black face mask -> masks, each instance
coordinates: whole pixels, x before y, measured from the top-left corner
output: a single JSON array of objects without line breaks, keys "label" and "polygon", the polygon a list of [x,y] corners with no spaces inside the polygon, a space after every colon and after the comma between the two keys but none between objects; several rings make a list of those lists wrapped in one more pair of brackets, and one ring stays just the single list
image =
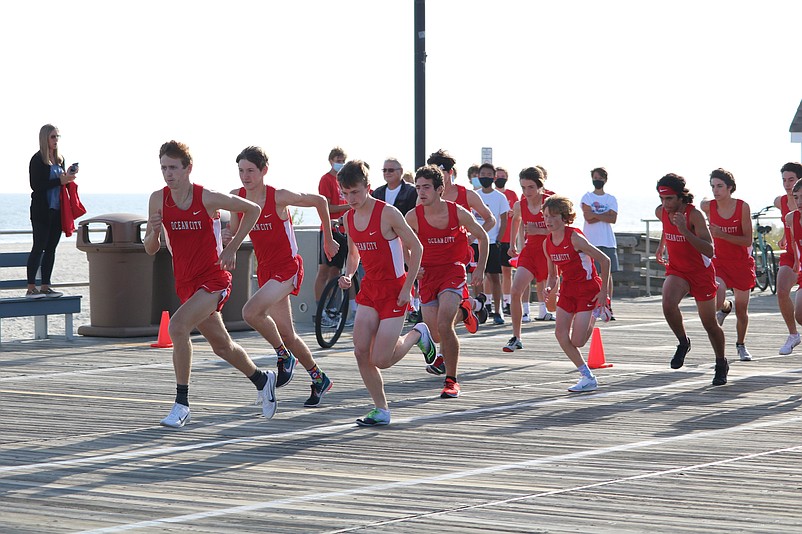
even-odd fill
[{"label": "black face mask", "polygon": [[492,186],[494,181],[494,178],[481,177],[480,176],[479,181],[483,188],[488,188]]},{"label": "black face mask", "polygon": [[498,178],[500,179],[496,179],[495,182],[496,187],[500,188],[504,188],[506,184],[508,179],[506,178]]},{"label": "black face mask", "polygon": [[605,181],[601,180],[592,180],[593,185],[595,189],[602,189],[605,184]]}]

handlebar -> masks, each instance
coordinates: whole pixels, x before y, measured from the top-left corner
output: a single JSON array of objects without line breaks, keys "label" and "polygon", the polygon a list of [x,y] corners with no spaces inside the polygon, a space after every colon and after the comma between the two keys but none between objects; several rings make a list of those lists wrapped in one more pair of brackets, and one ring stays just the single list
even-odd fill
[{"label": "handlebar", "polygon": [[766,215],[768,211],[775,208],[775,206],[773,205],[772,205],[764,207],[757,212],[752,214],[751,218],[755,220],[759,219],[762,216]]}]

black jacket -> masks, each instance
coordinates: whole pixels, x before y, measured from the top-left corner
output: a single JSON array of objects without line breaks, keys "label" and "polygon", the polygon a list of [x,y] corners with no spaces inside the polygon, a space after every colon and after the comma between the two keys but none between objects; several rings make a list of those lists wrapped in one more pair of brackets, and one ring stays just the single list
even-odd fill
[{"label": "black jacket", "polygon": [[[415,207],[417,200],[417,193],[414,187],[405,181],[401,181],[400,190],[393,205],[404,215]],[[387,186],[386,184],[379,187],[373,191],[372,196],[379,200],[385,201]]]},{"label": "black jacket", "polygon": [[[30,186],[32,190],[30,213],[31,220],[47,220],[49,207],[48,202],[48,190],[62,185],[59,179],[50,180],[50,167],[43,162],[39,152],[37,151],[30,160],[29,169],[29,174]],[[63,159],[60,165],[64,170]]]}]

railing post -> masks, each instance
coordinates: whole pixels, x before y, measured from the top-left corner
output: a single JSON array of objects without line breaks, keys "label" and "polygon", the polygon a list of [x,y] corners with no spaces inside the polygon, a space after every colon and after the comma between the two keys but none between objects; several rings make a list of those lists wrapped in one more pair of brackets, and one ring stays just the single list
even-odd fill
[{"label": "railing post", "polygon": [[646,226],[646,241],[645,245],[646,261],[646,295],[651,298],[650,269],[650,224],[649,220],[645,220]]}]

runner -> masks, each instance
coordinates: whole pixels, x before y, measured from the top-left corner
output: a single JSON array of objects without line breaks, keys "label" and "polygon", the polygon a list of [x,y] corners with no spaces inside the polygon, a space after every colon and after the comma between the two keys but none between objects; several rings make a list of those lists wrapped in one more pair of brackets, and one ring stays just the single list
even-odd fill
[{"label": "runner", "polygon": [[[358,304],[353,331],[354,352],[362,379],[376,406],[364,417],[356,420],[358,426],[388,425],[391,419],[380,369],[389,368],[403,358],[416,342],[430,363],[435,359],[436,348],[425,323],[418,323],[406,336],[400,337],[410,300],[411,287],[417,275],[423,251],[420,241],[396,208],[370,196],[367,164],[359,160],[351,160],[338,172],[338,180],[350,208],[345,217],[345,223],[349,249],[346,265],[346,274],[340,277],[339,285],[344,289],[351,288],[351,279],[358,267],[361,259],[365,272],[356,300]],[[408,273],[404,272],[404,248],[410,253],[407,260]]]},{"label": "runner", "polygon": [[774,206],[780,210],[784,226],[784,232],[779,244],[785,248],[785,253],[780,255],[779,267],[777,275],[777,300],[780,311],[789,333],[785,343],[779,350],[779,354],[784,355],[790,354],[801,341],[794,315],[794,304],[790,296],[790,292],[797,283],[797,274],[793,269],[794,256],[792,251],[791,230],[787,223],[788,214],[798,208],[793,195],[793,188],[795,184],[802,176],[802,163],[788,162],[781,169],[782,180],[785,194],[775,198]]},{"label": "runner", "polygon": [[[698,314],[707,333],[716,357],[713,385],[726,385],[729,367],[725,354],[725,336],[716,319],[715,299],[717,290],[715,269],[712,264],[714,249],[711,236],[702,213],[692,205],[693,195],[688,191],[684,178],[672,173],[664,176],[656,183],[662,204],[655,209],[655,216],[662,221],[663,231],[656,253],[657,261],[665,265],[666,275],[662,290],[663,313],[669,326],[679,341],[676,351],[670,363],[671,369],[678,369],[683,366],[685,358],[692,346],[686,333],[679,304],[688,293],[695,299]],[[662,256],[668,252],[668,261]]]},{"label": "runner", "polygon": [[[789,252],[793,255],[793,269],[797,276],[797,283],[802,285],[802,270],[801,266],[802,260],[802,211],[798,208],[788,214],[784,223],[791,230],[789,235],[792,245]],[[795,321],[802,325],[802,291],[797,291],[795,298]],[[796,205],[802,207],[802,178],[794,184],[792,191]]]},{"label": "runner", "polygon": [[[557,302],[555,335],[562,349],[581,374],[578,383],[568,388],[570,392],[592,391],[598,388],[598,381],[586,363],[579,349],[585,345],[590,337],[595,323],[595,317],[604,313],[609,318],[608,298],[610,283],[610,259],[606,254],[589,243],[580,230],[571,226],[576,216],[572,202],[565,197],[555,195],[549,197],[543,204],[543,216],[549,233],[542,246],[548,265],[548,279],[545,290],[547,296],[556,286],[559,268],[562,278]],[[602,266],[601,278],[597,273],[594,261]]]},{"label": "runner", "polygon": [[[290,295],[298,295],[304,277],[303,260],[299,254],[288,206],[315,207],[322,222],[329,219],[328,202],[324,196],[313,194],[300,194],[266,185],[264,181],[268,170],[268,157],[260,147],[251,146],[243,150],[236,158],[243,187],[230,192],[251,201],[262,207],[258,221],[249,233],[257,259],[257,279],[260,288],[242,308],[243,319],[273,346],[277,355],[277,388],[290,382],[298,360],[304,366],[312,380],[310,396],[304,404],[305,408],[318,406],[323,396],[331,387],[331,380],[317,365],[309,348],[294,330]],[[340,245],[333,239],[331,225],[322,225],[324,252],[329,259],[336,255]],[[238,231],[241,214],[232,211],[229,225],[223,232],[224,244]]]},{"label": "runner", "polygon": [[751,214],[749,205],[742,200],[733,198],[732,194],[736,189],[734,177],[730,172],[720,168],[713,171],[709,177],[714,200],[701,202],[700,207],[707,216],[715,251],[713,262],[718,286],[716,300],[716,318],[719,325],[723,325],[725,318],[733,310],[733,302],[725,299],[727,287],[733,290],[737,334],[736,349],[741,361],[752,361],[752,356],[744,345],[748,324],[748,310],[750,293],[755,284],[755,262],[750,253],[752,242],[752,233]]},{"label": "runner", "polygon": [[[553,320],[553,315],[546,310],[545,284],[548,277],[548,262],[542,247],[548,233],[542,211],[542,205],[548,197],[543,190],[543,175],[538,167],[527,167],[518,174],[522,191],[521,201],[514,203],[511,236],[510,248],[508,254],[512,257],[519,256],[511,290],[512,296],[510,309],[513,329],[513,336],[503,348],[506,353],[524,348],[521,340],[522,302],[525,297],[528,303],[531,283],[535,279],[538,299],[540,303],[540,314],[535,320]],[[519,239],[526,242],[519,254],[518,246]]]},{"label": "runner", "polygon": [[[177,383],[175,403],[169,415],[161,421],[162,425],[176,428],[183,427],[191,418],[188,396],[192,357],[190,334],[195,327],[206,338],[215,353],[249,378],[257,389],[264,417],[270,419],[275,413],[277,405],[275,394],[276,376],[273,371],[264,372],[255,365],[242,347],[233,342],[224,325],[220,312],[231,292],[231,275],[228,270],[236,267],[236,251],[259,217],[259,206],[242,198],[212,191],[191,182],[192,158],[186,144],[170,140],[161,146],[159,154],[162,173],[167,186],[151,194],[149,202],[149,216],[144,243],[145,252],[153,256],[159,251],[161,232],[164,228],[168,248],[172,255],[176,289],[181,305],[169,321],[169,332],[173,345],[173,364]],[[241,225],[226,247],[222,249],[219,215],[221,209],[243,213]]]},{"label": "runner", "polygon": [[465,248],[468,242],[466,231],[477,237],[479,244],[479,259],[472,283],[477,286],[481,285],[488,254],[488,236],[471,213],[452,202],[442,200],[444,185],[444,176],[440,168],[434,165],[427,165],[417,170],[415,179],[419,205],[407,214],[406,220],[424,244],[419,285],[424,321],[431,331],[437,331],[445,369],[445,378],[441,398],[454,398],[460,395],[460,386],[457,379],[459,353],[459,341],[454,328],[454,320],[459,309],[467,305],[466,295]]}]

